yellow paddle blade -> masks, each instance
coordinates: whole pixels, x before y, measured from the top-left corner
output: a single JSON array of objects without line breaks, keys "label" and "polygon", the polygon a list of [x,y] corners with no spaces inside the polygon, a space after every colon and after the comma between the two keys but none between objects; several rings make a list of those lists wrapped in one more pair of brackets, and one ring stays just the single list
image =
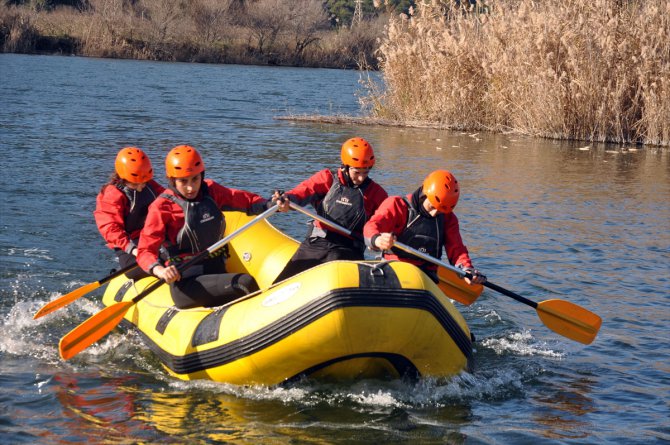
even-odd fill
[{"label": "yellow paddle blade", "polygon": [[95,314],[64,336],[59,343],[59,351],[62,358],[67,360],[74,356],[103,337],[117,326],[121,321],[126,313],[136,302],[131,301],[127,301],[114,304],[106,308]]},{"label": "yellow paddle blade", "polygon": [[599,330],[603,320],[597,315],[577,305],[563,300],[553,299],[540,302],[537,306],[537,311],[540,318],[548,328],[568,338],[584,344],[589,344],[593,342]]},{"label": "yellow paddle blade", "polygon": [[475,302],[477,298],[481,295],[484,287],[480,284],[475,284],[469,285],[456,273],[444,267],[438,267],[438,275],[439,281],[438,286],[446,296],[465,305],[470,305]]},{"label": "yellow paddle blade", "polygon": [[100,287],[100,282],[92,282],[52,301],[46,304],[36,312],[33,318],[36,319],[51,313],[69,304],[84,295]]}]

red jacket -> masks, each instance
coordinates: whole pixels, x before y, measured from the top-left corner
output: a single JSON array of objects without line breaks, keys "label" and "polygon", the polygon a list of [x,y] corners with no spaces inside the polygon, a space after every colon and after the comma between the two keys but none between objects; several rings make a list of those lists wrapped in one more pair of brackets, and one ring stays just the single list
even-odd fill
[{"label": "red jacket", "polygon": [[[161,246],[166,239],[172,243],[176,243],[177,236],[184,224],[184,218],[183,209],[176,203],[163,197],[159,197],[150,206],[144,228],[141,233],[138,249],[137,261],[141,268],[150,273],[152,268],[160,263],[158,255]],[[258,215],[267,209],[268,200],[250,192],[225,187],[209,179],[205,179],[210,195],[222,211],[241,211],[251,215]],[[173,191],[168,189],[163,193],[174,195]]]},{"label": "red jacket", "polygon": [[[364,227],[364,235],[367,245],[375,250],[379,250],[372,246],[372,238],[382,233],[392,233],[399,237],[406,228],[408,216],[408,204],[401,196],[393,196],[386,199]],[[468,251],[461,238],[458,217],[452,212],[445,215],[443,232],[446,254],[451,264],[464,267],[473,267]],[[438,268],[433,265],[427,265],[425,261],[417,259],[400,258],[392,253],[387,253],[384,258],[391,259],[398,259],[409,262],[418,266],[424,266],[434,270]],[[406,196],[411,201],[412,193]]]},{"label": "red jacket", "polygon": [[[303,206],[310,204],[316,209],[329,191],[333,183],[333,176],[329,169],[323,169],[301,183],[291,190],[285,193],[289,200],[299,205]],[[378,184],[370,179],[370,182],[365,189],[363,195],[366,220],[372,216],[380,205],[388,196],[387,192]],[[341,169],[337,169],[337,174],[341,184],[347,184],[346,180]],[[318,221],[314,221],[315,226],[328,231],[328,227]]]},{"label": "red jacket", "polygon": [[[127,232],[125,226],[125,219],[130,211],[130,203],[127,196],[113,184],[109,184],[103,188],[96,198],[96,208],[93,214],[99,231],[110,249],[117,248],[127,252],[128,246],[135,246],[133,241],[139,238],[141,229],[134,230],[130,233]],[[146,186],[151,188],[156,196],[160,195],[166,189],[152,179]]]}]

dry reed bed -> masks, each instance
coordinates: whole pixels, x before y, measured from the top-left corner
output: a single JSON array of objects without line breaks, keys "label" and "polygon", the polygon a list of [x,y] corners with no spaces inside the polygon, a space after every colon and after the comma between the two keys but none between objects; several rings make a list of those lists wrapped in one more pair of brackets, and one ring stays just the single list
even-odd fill
[{"label": "dry reed bed", "polygon": [[376,117],[402,121],[434,121],[458,129],[503,131],[555,138],[628,143],[632,142],[666,146],[670,145],[670,2],[595,0],[557,0],[549,2],[507,1],[489,2],[489,13],[468,13],[435,1],[420,3],[411,19],[392,18],[380,51],[384,85],[370,83],[368,95],[362,99]]}]

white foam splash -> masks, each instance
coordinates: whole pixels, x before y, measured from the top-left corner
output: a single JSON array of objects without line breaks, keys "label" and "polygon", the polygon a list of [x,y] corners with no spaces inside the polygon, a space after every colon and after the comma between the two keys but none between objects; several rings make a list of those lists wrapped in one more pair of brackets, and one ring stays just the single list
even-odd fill
[{"label": "white foam splash", "polygon": [[0,352],[11,354],[19,356],[24,355],[41,358],[49,358],[54,355],[54,346],[48,342],[44,341],[44,335],[39,332],[41,323],[32,319],[33,315],[41,305],[35,302],[19,301],[10,310],[0,323],[0,328],[2,332],[11,333],[11,335],[5,335],[0,338]]},{"label": "white foam splash", "polygon": [[502,321],[502,317],[494,310],[491,310],[484,314],[484,318],[488,323],[492,324],[496,324]]},{"label": "white foam splash", "polygon": [[353,393],[349,394],[350,400],[360,405],[378,407],[401,407],[406,406],[398,398],[399,395],[387,390],[380,389],[372,392]]},{"label": "white foam splash", "polygon": [[107,354],[112,351],[123,354],[123,351],[127,350],[128,343],[128,339],[126,335],[114,332],[106,336],[101,340],[85,349],[82,353],[91,356],[102,356]]},{"label": "white foam splash", "polygon": [[29,248],[24,250],[23,249],[23,253],[26,257],[31,258],[36,258],[48,260],[53,260],[53,258],[48,255],[49,251],[45,249],[35,248]]},{"label": "white foam splash", "polygon": [[474,374],[464,372],[450,379],[423,378],[414,383],[399,380],[389,381],[368,380],[347,385],[340,385],[306,381],[301,383],[299,387],[269,387],[260,385],[242,386],[206,381],[182,381],[166,380],[169,386],[178,391],[202,390],[220,394],[225,394],[245,399],[272,401],[279,401],[283,403],[299,403],[304,406],[315,406],[325,403],[331,406],[348,406],[354,404],[366,410],[395,408],[404,409],[415,407],[432,407],[439,408],[459,403],[475,400],[504,398],[523,389],[523,377],[517,370],[509,369],[496,369]]},{"label": "white foam splash", "polygon": [[184,381],[176,381],[170,378],[168,382],[169,386],[180,391],[195,389],[210,391],[216,393],[227,394],[243,398],[257,400],[278,400],[286,403],[300,401],[304,402],[310,395],[309,389],[300,387],[271,387],[260,385],[241,386],[204,380]]},{"label": "white foam splash", "polygon": [[501,338],[491,338],[482,340],[481,343],[484,347],[492,348],[498,355],[502,355],[507,352],[512,352],[518,355],[527,356],[541,356],[555,358],[563,358],[565,354],[561,352],[555,351],[549,348],[545,342],[535,342],[529,330],[509,334]]}]

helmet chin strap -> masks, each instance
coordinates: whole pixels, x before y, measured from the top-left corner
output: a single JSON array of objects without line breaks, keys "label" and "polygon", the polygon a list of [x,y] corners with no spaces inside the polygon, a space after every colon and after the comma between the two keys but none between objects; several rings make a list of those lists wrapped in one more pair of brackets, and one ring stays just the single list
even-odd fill
[{"label": "helmet chin strap", "polygon": [[347,165],[342,164],[341,167],[340,167],[343,172],[345,178],[349,187],[355,187],[355,185],[351,179],[349,172],[349,166]]}]

